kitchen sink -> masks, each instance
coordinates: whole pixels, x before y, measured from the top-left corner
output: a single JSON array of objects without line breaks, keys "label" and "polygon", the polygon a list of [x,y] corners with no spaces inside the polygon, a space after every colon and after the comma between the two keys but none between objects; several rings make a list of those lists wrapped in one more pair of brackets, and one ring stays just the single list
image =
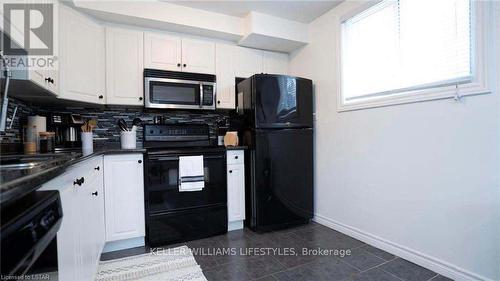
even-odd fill
[{"label": "kitchen sink", "polygon": [[73,153],[47,153],[49,154],[17,155],[10,155],[0,156],[0,184],[1,182],[0,191],[4,189],[4,183],[26,176],[36,174],[61,165],[77,157],[77,154]]},{"label": "kitchen sink", "polygon": [[4,169],[8,170],[17,169],[28,169],[33,168],[41,164],[46,163],[59,158],[60,159],[62,155],[48,154],[44,155],[16,155],[4,156],[0,157],[0,169],[4,170]]}]

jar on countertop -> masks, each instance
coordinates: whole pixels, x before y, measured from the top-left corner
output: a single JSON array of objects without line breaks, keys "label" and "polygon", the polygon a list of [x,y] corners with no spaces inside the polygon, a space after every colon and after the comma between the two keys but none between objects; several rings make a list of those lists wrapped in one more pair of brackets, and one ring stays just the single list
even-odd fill
[{"label": "jar on countertop", "polygon": [[53,152],[55,148],[55,132],[41,132],[39,133],[40,151],[42,153]]}]

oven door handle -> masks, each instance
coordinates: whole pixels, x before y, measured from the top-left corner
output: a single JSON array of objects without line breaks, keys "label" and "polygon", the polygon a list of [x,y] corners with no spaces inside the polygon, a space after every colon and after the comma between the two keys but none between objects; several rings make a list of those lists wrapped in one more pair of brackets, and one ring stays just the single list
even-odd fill
[{"label": "oven door handle", "polygon": [[200,103],[199,107],[202,108],[203,108],[203,83],[200,82],[199,86],[200,88]]},{"label": "oven door handle", "polygon": [[[162,156],[160,157],[150,157],[149,159],[153,161],[177,161],[179,160],[179,156]],[[222,159],[225,157],[222,155],[212,155],[208,156],[203,156],[204,159]]]}]

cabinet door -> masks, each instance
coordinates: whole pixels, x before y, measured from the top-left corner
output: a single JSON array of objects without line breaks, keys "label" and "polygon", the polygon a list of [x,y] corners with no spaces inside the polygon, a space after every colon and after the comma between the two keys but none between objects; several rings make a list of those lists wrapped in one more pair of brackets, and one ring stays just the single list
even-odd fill
[{"label": "cabinet door", "polygon": [[247,78],[255,74],[262,73],[263,63],[263,58],[262,51],[254,49],[247,48],[241,47],[237,47],[236,57],[234,66],[236,71],[236,77]]},{"label": "cabinet door", "polygon": [[237,47],[235,46],[223,44],[216,44],[216,65],[217,87],[217,103],[216,107],[220,109],[235,109],[235,81],[234,60]]},{"label": "cabinet door", "polygon": [[141,237],[145,236],[144,193],[143,165],[142,154],[131,154],[129,155],[113,155],[105,156],[104,161],[104,169],[105,173],[104,177],[105,199],[106,242],[132,238]]},{"label": "cabinet door", "polygon": [[269,74],[279,74],[286,75],[288,72],[288,54],[283,53],[271,52],[267,51],[263,52],[263,72]]},{"label": "cabinet door", "polygon": [[88,185],[85,198],[88,202],[87,206],[88,214],[91,219],[89,223],[90,234],[89,245],[90,262],[91,266],[90,268],[92,276],[91,280],[93,280],[96,272],[105,241],[104,199],[103,178],[103,165],[102,158],[91,167],[92,180]]},{"label": "cabinet door", "polygon": [[147,32],[144,35],[144,64],[145,68],[160,69],[162,70],[181,71],[181,51],[181,38],[173,36],[155,33]]},{"label": "cabinet door", "polygon": [[91,181],[89,184],[90,179],[87,176],[86,182],[79,186],[74,187],[77,191],[77,201],[73,208],[77,208],[77,221],[79,225],[80,261],[81,276],[83,280],[92,280],[94,262],[95,244],[96,237],[94,231],[96,231],[95,225],[96,213],[94,209],[92,194],[93,190]]},{"label": "cabinet door", "polygon": [[79,223],[77,213],[78,209],[76,208],[77,198],[76,191],[71,187],[69,187],[60,192],[60,194],[63,212],[63,219],[59,230],[57,234],[58,262],[58,280],[79,280],[79,267],[80,261],[79,256]]},{"label": "cabinet door", "polygon": [[244,165],[238,164],[228,165],[227,170],[227,176],[228,200],[227,204],[228,208],[228,222],[243,220],[245,219],[245,186]]},{"label": "cabinet door", "polygon": [[37,84],[45,89],[49,90],[49,85],[47,80],[44,80],[49,78],[48,70],[36,69],[30,69],[28,72],[29,78],[31,81]]},{"label": "cabinet door", "polygon": [[129,105],[143,105],[143,33],[138,31],[115,28],[106,28],[106,92],[107,90],[106,101],[107,104]]},{"label": "cabinet door", "polygon": [[[59,280],[94,280],[95,275],[97,268],[101,251],[104,244],[104,217],[103,194],[102,190],[103,182],[103,177],[102,156],[97,156],[83,162],[73,165],[63,174],[43,184],[40,190],[58,190],[60,193],[63,212],[63,217],[61,227],[57,235],[58,259],[58,269]],[[81,179],[82,177],[84,181],[81,185],[75,184],[75,179]],[[100,198],[93,195],[96,190],[100,191]]]},{"label": "cabinet door", "polygon": [[182,39],[182,70],[188,72],[202,73],[215,74],[215,43],[211,42],[204,41],[191,39]]},{"label": "cabinet door", "polygon": [[60,15],[60,64],[59,78],[60,87],[59,98],[84,102],[104,104],[104,77],[105,73],[104,58],[105,49],[104,44],[104,28],[93,20],[64,5],[59,5]]}]

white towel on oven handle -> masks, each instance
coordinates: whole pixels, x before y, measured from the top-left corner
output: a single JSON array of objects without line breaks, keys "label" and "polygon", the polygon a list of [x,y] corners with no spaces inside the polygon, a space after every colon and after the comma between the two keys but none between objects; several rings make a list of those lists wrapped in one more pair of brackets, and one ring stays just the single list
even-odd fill
[{"label": "white towel on oven handle", "polygon": [[179,192],[192,191],[201,191],[204,187],[204,175],[203,156],[202,155],[198,156],[179,156]]}]

